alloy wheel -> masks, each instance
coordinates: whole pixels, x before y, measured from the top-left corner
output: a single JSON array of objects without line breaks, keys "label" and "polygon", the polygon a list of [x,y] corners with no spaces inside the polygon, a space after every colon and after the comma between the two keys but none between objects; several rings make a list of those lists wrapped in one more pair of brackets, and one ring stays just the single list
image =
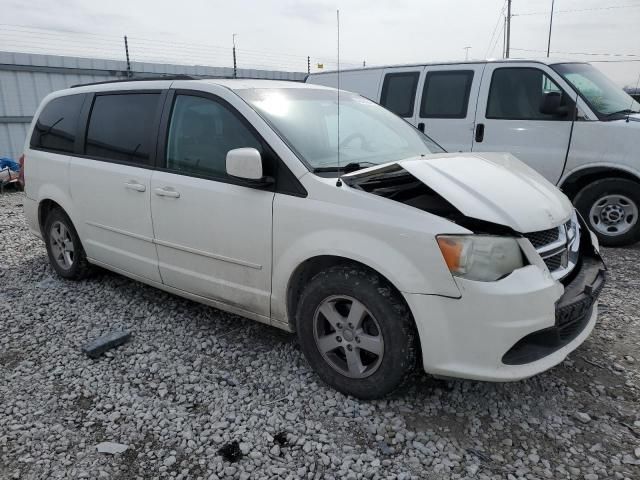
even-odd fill
[{"label": "alloy wheel", "polygon": [[52,224],[49,234],[49,240],[54,259],[61,269],[68,270],[73,266],[75,255],[74,246],[71,233],[66,225],[59,221],[57,221]]},{"label": "alloy wheel", "polygon": [[350,378],[360,379],[368,377],[377,371],[382,361],[384,353],[384,341],[379,323],[363,303],[350,296],[332,296],[325,299],[317,308],[313,320],[314,338],[319,351],[324,359],[333,369]]}]

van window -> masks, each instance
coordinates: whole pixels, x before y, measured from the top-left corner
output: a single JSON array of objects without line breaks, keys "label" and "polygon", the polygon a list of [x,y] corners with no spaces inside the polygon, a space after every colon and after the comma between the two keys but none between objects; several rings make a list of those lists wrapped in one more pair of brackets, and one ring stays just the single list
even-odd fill
[{"label": "van window", "polygon": [[148,164],[152,144],[155,140],[152,136],[152,131],[158,107],[160,97],[159,93],[118,94],[96,95],[89,120],[86,141],[86,155],[102,159],[139,164]]},{"label": "van window", "polygon": [[571,102],[568,97],[556,83],[541,70],[534,68],[499,68],[494,71],[492,77],[487,107],[486,118],[493,119],[532,120],[570,120],[570,116],[559,117],[555,115],[540,113],[540,107],[544,93],[555,92],[562,92],[561,105],[566,105]]},{"label": "van window", "polygon": [[55,98],[46,105],[38,118],[34,128],[30,143],[31,148],[66,153],[70,153],[74,151],[74,146],[78,121],[78,117],[83,103],[84,95],[72,95]]},{"label": "van window", "polygon": [[186,95],[177,95],[174,105],[169,129],[167,145],[166,168],[176,172],[208,177],[226,177],[226,156],[229,150],[246,147],[255,148],[263,154],[261,143],[243,122],[228,108],[221,103],[208,98]]},{"label": "van window", "polygon": [[428,72],[425,80],[422,97],[420,111],[420,117],[425,118],[466,118],[469,98],[474,72],[466,70],[458,70],[454,71],[438,71]]},{"label": "van window", "polygon": [[419,77],[419,72],[401,72],[386,74],[382,88],[380,104],[398,115],[402,117],[413,117],[413,112],[417,86]]}]

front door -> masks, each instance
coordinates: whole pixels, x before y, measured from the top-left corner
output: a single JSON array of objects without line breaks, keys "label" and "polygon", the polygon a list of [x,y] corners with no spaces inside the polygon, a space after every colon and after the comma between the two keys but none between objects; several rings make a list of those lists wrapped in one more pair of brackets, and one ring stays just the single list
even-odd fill
[{"label": "front door", "polygon": [[151,208],[161,276],[166,285],[260,315],[270,316],[272,236],[272,207],[274,192],[243,185],[226,174],[226,153],[235,148],[252,147],[258,149],[266,163],[268,155],[262,141],[236,110],[223,100],[213,95],[187,91],[179,91],[170,95],[166,141],[158,155],[162,162],[153,174],[151,182]]},{"label": "front door", "polygon": [[472,147],[477,97],[482,75],[483,64],[464,64],[460,65],[430,65],[426,67],[421,86],[419,90],[421,94],[418,104],[417,113],[417,126],[449,152],[464,151],[470,151]]},{"label": "front door", "polygon": [[[518,63],[516,67],[488,63],[485,68],[480,89],[473,146],[473,151],[510,152],[536,170],[554,184],[559,180],[563,171],[570,140],[574,107],[574,102],[561,86],[562,81],[543,71],[540,64]],[[561,96],[562,111],[557,114],[543,113],[541,107],[544,95],[557,91]]]}]

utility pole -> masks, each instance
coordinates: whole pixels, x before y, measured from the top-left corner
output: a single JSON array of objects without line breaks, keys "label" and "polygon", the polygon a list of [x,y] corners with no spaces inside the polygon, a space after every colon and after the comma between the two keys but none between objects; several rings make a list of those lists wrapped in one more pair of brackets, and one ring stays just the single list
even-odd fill
[{"label": "utility pole", "polygon": [[232,33],[233,49],[233,77],[237,79],[237,70],[236,53],[236,49],[235,38],[237,35],[235,32],[233,35]]},{"label": "utility pole", "polygon": [[547,59],[550,55],[550,47],[551,43],[552,27],[553,22],[554,6],[554,1],[556,0],[552,0],[551,11],[550,20],[549,31],[548,42],[547,55]]},{"label": "utility pole", "polygon": [[504,19],[503,34],[503,42],[502,53],[502,57],[504,60],[506,53],[506,42],[507,18],[505,15]]},{"label": "utility pole", "polygon": [[310,73],[310,56],[308,56],[307,59],[307,71],[309,75]]},{"label": "utility pole", "polygon": [[132,75],[130,61],[128,45],[128,40],[126,34],[124,37],[125,51],[126,55],[127,73],[127,77],[131,77]]},{"label": "utility pole", "polygon": [[465,51],[465,61],[468,61],[469,57],[469,51],[472,47],[470,46],[468,46],[463,48]]},{"label": "utility pole", "polygon": [[510,47],[511,13],[511,6],[512,0],[507,0],[508,7],[507,8],[507,15],[506,19],[507,25],[506,39],[505,58],[509,59],[510,55]]}]

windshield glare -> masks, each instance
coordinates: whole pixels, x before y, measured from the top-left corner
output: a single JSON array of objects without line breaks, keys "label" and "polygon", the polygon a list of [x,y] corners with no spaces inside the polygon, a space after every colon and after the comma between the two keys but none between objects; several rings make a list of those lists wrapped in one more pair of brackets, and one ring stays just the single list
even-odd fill
[{"label": "windshield glare", "polygon": [[573,87],[577,89],[587,102],[592,109],[594,109],[599,116],[606,116],[618,112],[630,110],[636,112],[640,111],[640,104],[629,95],[601,72],[589,64],[570,64],[554,64],[553,68],[565,78]]},{"label": "windshield glare", "polygon": [[338,136],[338,90],[298,88],[282,88],[278,89],[254,89],[240,90],[236,92],[261,115],[311,170],[338,167],[338,147],[340,151],[340,166],[359,164],[363,167],[394,161],[423,154],[444,152],[437,144],[402,119],[380,106],[358,95],[341,91],[339,108],[340,118]]}]

